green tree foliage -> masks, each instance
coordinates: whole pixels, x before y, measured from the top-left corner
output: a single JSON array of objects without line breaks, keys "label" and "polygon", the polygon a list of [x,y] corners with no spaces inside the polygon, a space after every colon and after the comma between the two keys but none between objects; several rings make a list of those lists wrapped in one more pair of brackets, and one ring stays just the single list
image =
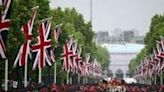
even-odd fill
[{"label": "green tree foliage", "polygon": [[51,14],[52,14],[54,20],[53,21],[56,26],[57,24],[62,23],[63,25],[63,31],[61,37],[61,39],[59,39],[59,43],[63,44],[68,36],[73,34],[74,38],[76,38],[78,40],[78,44],[80,44],[81,45],[83,49],[83,53],[90,53],[94,56],[95,56],[94,53],[95,55],[94,49],[96,49],[95,47],[95,43],[92,42],[94,36],[94,32],[91,30],[91,26],[90,22],[88,22],[84,21],[84,19],[82,15],[77,12],[74,8],[72,9],[67,8],[63,10],[59,7],[59,8],[51,10]]},{"label": "green tree foliage", "polygon": [[[60,7],[55,9],[51,10],[49,6],[49,0],[13,0],[12,4],[11,27],[9,31],[8,38],[7,46],[9,63],[9,79],[20,80],[20,82],[23,78],[23,73],[24,67],[18,67],[13,69],[13,64],[18,52],[21,45],[24,41],[25,40],[24,35],[24,34],[21,30],[22,25],[26,23],[30,18],[32,13],[31,8],[36,7],[34,6],[39,6],[39,9],[34,23],[33,34],[32,36],[34,40],[38,35],[37,30],[39,23],[41,19],[47,18],[52,16],[53,17],[52,21],[52,25],[51,32],[56,26],[57,25],[62,23],[62,34],[61,34],[58,42],[53,40],[53,48],[55,44],[57,47],[55,50],[55,54],[57,62],[57,76],[60,80],[64,79],[65,74],[61,72],[63,72],[61,68],[62,67],[62,63],[60,60],[60,56],[62,51],[62,47],[69,35],[73,35],[74,39],[77,39],[80,46],[83,50],[82,54],[84,57],[85,53],[91,53],[92,58],[98,57],[97,58],[105,68],[108,64],[108,54],[104,48],[95,46],[97,45],[93,41],[94,33],[91,29],[91,23],[84,20],[83,16],[77,12],[74,8],[72,9],[67,8],[63,10]],[[29,60],[28,63],[28,75],[30,75],[31,79],[35,81],[38,76],[38,70],[33,71],[32,68],[33,60]],[[0,78],[2,81],[4,74],[4,62],[0,62],[1,67],[0,68],[0,74],[1,74]],[[43,74],[47,74],[47,71],[51,72],[51,74],[53,73],[52,69],[54,68],[52,67],[51,67],[51,71],[49,71],[50,68],[47,67],[43,69]],[[32,44],[36,43],[33,40]]]},{"label": "green tree foliage", "polygon": [[137,57],[130,62],[129,67],[132,71],[136,69],[134,68],[141,63],[142,61],[143,63],[144,57],[149,56],[152,52],[153,54],[153,48],[157,47],[156,46],[156,41],[159,40],[160,40],[160,36],[164,36],[164,15],[155,15],[151,20],[150,31],[147,33],[145,38],[144,39],[145,43],[145,47],[137,56]]},{"label": "green tree foliage", "polygon": [[96,58],[100,63],[101,64],[103,69],[105,69],[109,67],[109,54],[106,48],[99,46],[97,47],[96,56],[98,58]]}]

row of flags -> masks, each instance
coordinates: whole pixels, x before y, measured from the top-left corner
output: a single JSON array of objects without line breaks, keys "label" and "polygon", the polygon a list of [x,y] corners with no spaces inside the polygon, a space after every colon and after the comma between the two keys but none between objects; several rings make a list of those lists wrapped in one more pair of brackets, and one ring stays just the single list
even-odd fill
[{"label": "row of flags", "polygon": [[136,68],[135,74],[135,77],[139,78],[140,77],[144,78],[151,77],[153,76],[151,75],[161,75],[159,74],[164,72],[164,37],[161,36],[160,39],[160,41],[156,41],[156,46],[153,50],[153,53],[148,56],[147,56],[143,59],[145,60],[141,62],[140,65],[139,64]]},{"label": "row of flags", "polygon": [[[74,40],[71,36],[66,42],[63,47],[63,51],[61,60],[63,60],[63,70],[65,70],[65,71],[74,73],[79,74],[82,76],[88,76],[95,75],[95,76],[99,74],[100,76],[102,72],[102,70],[100,64],[98,65],[99,64],[94,62],[96,61],[92,61],[91,58],[91,57],[89,53],[87,55],[86,53],[84,57],[83,58],[81,54],[82,50],[82,49],[79,45],[78,47],[77,40]],[[100,67],[97,67],[98,66]]]},{"label": "row of flags", "polygon": [[[21,46],[17,56],[15,60],[14,65],[15,67],[19,62],[19,66],[23,66],[29,62],[28,58],[32,59],[33,56],[34,58],[34,59],[33,69],[36,69],[37,65],[39,69],[41,69],[46,66],[46,63],[51,66],[52,65],[51,58],[54,59],[54,56],[53,58],[49,55],[51,55],[50,51],[54,49],[51,49],[51,39],[49,38],[50,36],[51,22],[51,18],[47,18],[43,20],[42,20],[39,22],[38,31],[39,34],[36,39],[37,41],[37,43],[35,44],[31,44],[32,38],[32,33],[34,21],[37,13],[37,11],[39,7],[38,6],[33,8],[32,9],[32,15],[29,21],[23,25],[21,30],[22,30],[25,36],[25,40],[23,44]],[[34,55],[31,54],[35,54],[35,58]],[[53,30],[56,31],[58,30]]]},{"label": "row of flags", "polygon": [[[39,6],[32,8],[32,11],[31,18],[22,26],[21,31],[24,33],[25,39],[20,48],[16,58],[14,62],[14,67],[18,66],[16,65],[22,66],[26,65],[30,59],[33,60],[34,60],[33,67],[33,71],[37,66],[40,70],[41,69],[46,66],[47,63],[50,67],[54,61],[55,63],[55,58],[54,51],[55,53],[55,48],[52,47],[52,42],[51,38],[56,39],[54,40],[58,41],[60,33],[61,33],[61,25],[57,26],[52,32],[53,35],[51,35],[51,19],[53,18],[48,18],[41,20],[40,20],[37,31],[39,35],[38,34],[37,38],[32,37],[33,26],[35,22],[35,20]],[[67,71],[68,72],[72,72],[78,74],[80,74],[82,76],[93,75],[100,76],[102,71],[100,64],[99,64],[95,62],[91,62],[90,54],[86,54],[83,59],[81,54],[82,52],[82,48],[78,45],[77,40],[75,40],[71,37],[69,37],[66,41],[63,47],[63,52],[61,56],[61,60],[63,60],[63,70]],[[11,4],[11,0],[1,0],[1,6],[5,7],[4,8],[4,10],[1,15],[0,24],[0,55],[2,59],[7,59],[6,48],[7,34],[7,30],[9,30],[10,26],[10,20],[9,16]],[[37,40],[37,42],[38,43],[34,44],[31,43],[33,38]]]},{"label": "row of flags", "polygon": [[[25,38],[24,43],[21,45],[18,53],[14,63],[14,67],[18,66],[16,65],[23,66],[28,63],[29,59],[30,57],[30,59],[34,58],[33,70],[34,69],[37,67],[38,64],[38,68],[44,68],[47,62],[49,65],[52,65],[52,62],[54,62],[54,49],[51,48],[51,39],[48,37],[50,37],[51,19],[52,18],[48,18],[40,21],[38,29],[38,33],[39,33],[38,37],[35,39],[37,39],[37,43],[33,45],[31,44],[32,40],[32,33],[33,27],[39,6],[32,8],[32,12],[31,17],[22,27],[21,30],[24,34]],[[9,31],[10,25],[10,20],[9,16],[10,14],[11,0],[1,0],[1,7],[3,7],[3,12],[1,13],[0,28],[0,53],[1,59],[7,59],[6,49],[7,33],[8,29]],[[56,40],[58,40],[60,32],[61,30],[59,25],[53,32],[53,38]],[[33,54],[35,54],[35,58],[34,56]]]}]

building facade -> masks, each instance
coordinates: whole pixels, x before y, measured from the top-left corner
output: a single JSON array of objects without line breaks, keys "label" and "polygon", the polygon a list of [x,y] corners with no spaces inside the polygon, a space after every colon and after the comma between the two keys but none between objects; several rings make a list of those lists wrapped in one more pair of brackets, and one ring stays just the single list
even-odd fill
[{"label": "building facade", "polygon": [[116,44],[129,43],[133,43],[144,44],[144,36],[139,35],[137,32],[137,30],[128,30],[122,31],[119,29],[120,30],[116,29],[118,30],[114,30],[110,33],[107,32],[109,31],[101,31],[96,33],[96,35],[95,39],[98,44],[102,44],[106,43],[111,44]]},{"label": "building facade", "polygon": [[131,60],[131,59],[135,58],[137,54],[141,51],[142,48],[144,48],[144,45],[140,44],[137,44],[127,43],[125,44],[103,44],[102,46],[106,47],[108,50],[110,54],[109,58],[110,64],[108,71],[108,77],[112,77],[123,78],[129,77],[130,73],[129,71],[129,67],[128,66]]}]

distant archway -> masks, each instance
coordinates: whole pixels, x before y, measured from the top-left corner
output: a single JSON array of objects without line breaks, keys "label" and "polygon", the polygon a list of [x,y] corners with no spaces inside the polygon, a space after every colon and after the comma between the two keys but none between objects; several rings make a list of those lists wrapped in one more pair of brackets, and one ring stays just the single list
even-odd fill
[{"label": "distant archway", "polygon": [[126,72],[126,77],[131,77],[131,73],[128,69]]},{"label": "distant archway", "polygon": [[121,69],[117,69],[116,72],[116,77],[122,79],[123,77],[123,71]]},{"label": "distant archway", "polygon": [[113,71],[109,69],[107,72],[107,76],[109,77],[113,77]]}]

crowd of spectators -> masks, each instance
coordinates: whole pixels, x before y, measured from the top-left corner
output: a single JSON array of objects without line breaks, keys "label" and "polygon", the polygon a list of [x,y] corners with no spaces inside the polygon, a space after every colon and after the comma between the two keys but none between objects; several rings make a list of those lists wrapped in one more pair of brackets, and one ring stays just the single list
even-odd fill
[{"label": "crowd of spectators", "polygon": [[[164,92],[164,85],[152,85],[136,84],[128,84],[123,81],[125,80],[118,80],[114,79],[109,81],[103,80],[102,80],[97,84],[81,84],[71,85],[67,85],[64,83],[60,84],[62,85],[57,85],[53,83],[50,83],[52,84],[46,86],[41,84],[32,83],[26,88],[19,89],[21,88],[14,89],[10,89],[9,92]],[[0,92],[4,92],[2,91],[0,91]]]},{"label": "crowd of spectators", "polygon": [[97,85],[87,85],[81,86],[80,92],[164,92],[164,85],[152,85],[136,84],[128,84],[126,83],[122,80],[114,80],[108,81],[102,80],[104,81],[99,81],[101,82]]}]

